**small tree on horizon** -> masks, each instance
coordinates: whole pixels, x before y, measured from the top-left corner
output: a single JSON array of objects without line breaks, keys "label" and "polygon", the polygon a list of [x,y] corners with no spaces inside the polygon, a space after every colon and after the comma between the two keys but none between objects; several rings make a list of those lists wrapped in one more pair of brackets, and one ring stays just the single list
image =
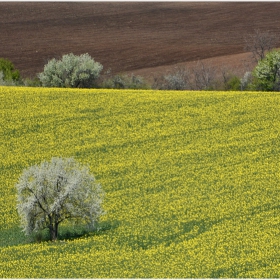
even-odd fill
[{"label": "small tree on horizon", "polygon": [[195,89],[201,90],[205,90],[210,89],[213,84],[215,80],[215,75],[216,75],[214,66],[206,65],[201,61],[198,61],[196,65],[193,69],[194,80],[195,84]]},{"label": "small tree on horizon", "polygon": [[78,88],[89,88],[94,86],[99,75],[103,68],[103,66],[99,63],[94,61],[88,53],[77,56],[72,53],[63,55],[61,61],[54,58],[49,61],[44,67],[44,71],[38,74],[38,77],[44,87],[55,87]]},{"label": "small tree on horizon", "polygon": [[20,81],[20,75],[19,70],[15,69],[15,68],[12,62],[7,59],[1,58],[0,59],[0,80],[1,84],[5,85],[6,84],[12,84],[12,85]]},{"label": "small tree on horizon", "polygon": [[275,47],[276,43],[276,35],[268,32],[262,32],[259,30],[255,30],[253,34],[251,34],[247,35],[244,39],[245,43],[245,50],[251,52],[252,54],[253,59],[257,62],[265,57],[266,52],[270,51],[271,49]]},{"label": "small tree on horizon", "polygon": [[78,163],[72,158],[52,158],[50,162],[43,161],[40,165],[36,165],[24,170],[16,185],[17,191],[17,208],[21,221],[21,226],[26,235],[30,235],[46,228],[49,228],[50,237],[52,241],[57,240],[58,236],[58,227],[64,221],[69,220],[75,223],[79,223],[86,224],[94,229],[99,218],[103,213],[101,205],[104,192],[103,191],[100,184],[96,182],[94,176],[89,173],[89,168]]},{"label": "small tree on horizon", "polygon": [[255,68],[253,72],[253,86],[255,90],[268,91],[280,91],[280,51],[275,49],[267,53],[264,59],[260,60]]},{"label": "small tree on horizon", "polygon": [[175,71],[164,76],[165,84],[165,88],[163,89],[172,90],[182,90],[191,89],[190,80],[190,74],[188,69],[184,68],[180,67],[182,68],[174,69]]}]

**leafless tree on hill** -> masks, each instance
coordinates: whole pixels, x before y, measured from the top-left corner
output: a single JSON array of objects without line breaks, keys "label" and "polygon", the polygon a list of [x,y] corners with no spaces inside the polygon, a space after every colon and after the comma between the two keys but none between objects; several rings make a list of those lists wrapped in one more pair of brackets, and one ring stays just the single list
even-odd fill
[{"label": "leafless tree on hill", "polygon": [[247,35],[244,39],[245,43],[245,50],[251,52],[252,52],[253,59],[257,62],[265,57],[265,53],[270,50],[276,46],[276,35],[268,32],[262,32],[259,30],[254,30],[256,31],[252,34]]},{"label": "leafless tree on hill", "polygon": [[196,65],[189,69],[184,67],[174,68],[171,72],[166,75],[163,75],[159,77],[154,78],[153,88],[167,90],[205,90],[213,88],[215,82],[216,76],[216,71],[214,67],[207,65],[200,61],[198,61]]},{"label": "leafless tree on hill", "polygon": [[200,61],[196,63],[198,64],[193,68],[194,81],[195,85],[195,89],[202,90],[209,89],[212,85],[215,79],[216,72],[214,67],[208,66],[203,63],[203,62]]}]

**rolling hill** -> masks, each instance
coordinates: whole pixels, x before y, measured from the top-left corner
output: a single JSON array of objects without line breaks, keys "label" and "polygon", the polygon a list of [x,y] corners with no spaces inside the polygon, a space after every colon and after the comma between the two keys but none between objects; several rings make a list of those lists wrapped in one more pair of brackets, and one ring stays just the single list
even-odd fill
[{"label": "rolling hill", "polygon": [[210,59],[211,63],[222,65],[226,64],[243,72],[250,62],[250,54],[244,54],[244,36],[251,34],[254,30],[269,31],[279,35],[280,27],[279,2],[39,2],[0,2],[0,21],[1,35],[0,56],[11,60],[20,71],[23,77],[32,77],[37,73],[42,71],[45,63],[53,57],[59,58],[64,54],[72,52],[78,54],[87,52],[97,61],[103,64],[105,70],[111,69],[112,73],[123,72],[134,72],[147,77],[173,67],[178,64],[191,63],[198,60]]},{"label": "rolling hill", "polygon": [[[0,206],[0,278],[92,278],[279,278],[280,273],[279,164],[279,136],[280,118],[279,111],[280,93],[246,92],[128,90],[0,87],[1,136],[0,147]],[[33,242],[19,229],[19,218],[16,208],[16,184],[24,169],[56,156],[63,157],[74,157],[78,162],[89,165],[91,171],[106,193],[103,204],[106,214],[99,220],[97,232],[79,233],[79,227],[64,222],[60,226],[59,242]]]}]

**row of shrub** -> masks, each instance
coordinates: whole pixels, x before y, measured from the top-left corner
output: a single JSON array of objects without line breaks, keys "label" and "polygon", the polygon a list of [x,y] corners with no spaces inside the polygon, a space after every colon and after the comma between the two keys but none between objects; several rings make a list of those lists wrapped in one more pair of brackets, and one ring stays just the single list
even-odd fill
[{"label": "row of shrub", "polygon": [[142,77],[134,75],[122,74],[111,75],[110,70],[106,71],[106,74],[101,74],[103,67],[100,63],[95,61],[89,54],[75,55],[71,53],[62,56],[62,59],[58,60],[54,58],[47,63],[44,67],[44,71],[40,73],[33,79],[27,78],[25,79],[21,77],[19,71],[15,69],[14,64],[7,59],[0,58],[0,85],[9,86],[55,87],[76,88],[106,88],[129,89],[147,89],[152,87],[146,83]]},{"label": "row of shrub", "polygon": [[280,51],[276,49],[268,52],[263,58],[259,60],[257,65],[252,72],[246,72],[242,78],[233,75],[230,71],[222,70],[218,71],[214,68],[198,62],[196,66],[190,69],[186,68],[176,68],[167,74],[161,76],[155,77],[152,84],[147,83],[142,77],[133,75],[123,74],[111,75],[109,70],[105,74],[101,74],[103,67],[100,63],[95,61],[88,53],[77,56],[71,53],[62,56],[62,59],[58,60],[54,58],[47,63],[44,67],[44,71],[38,74],[36,78],[32,79],[24,79],[20,77],[19,71],[15,69],[13,63],[6,59],[0,59],[0,85],[16,85],[52,87],[81,88],[106,88],[129,89],[150,89],[148,88],[167,90],[233,90],[280,91]]}]

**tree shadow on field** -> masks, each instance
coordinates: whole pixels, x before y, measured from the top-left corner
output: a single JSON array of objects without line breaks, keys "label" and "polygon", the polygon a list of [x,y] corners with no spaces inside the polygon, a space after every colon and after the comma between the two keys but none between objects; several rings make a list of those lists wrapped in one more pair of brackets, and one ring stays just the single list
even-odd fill
[{"label": "tree shadow on field", "polygon": [[[97,224],[96,228],[94,229],[93,230],[84,225],[68,226],[62,226],[59,228],[58,235],[58,240],[62,240],[64,241],[77,239],[77,238],[93,236],[106,234],[106,231],[114,229],[118,227],[120,222],[116,221],[105,221]],[[39,243],[51,240],[48,228],[35,233],[30,236],[28,241],[30,242]]]},{"label": "tree shadow on field", "polygon": [[163,244],[166,246],[170,246],[173,243],[179,243],[183,240],[189,240],[198,236],[209,230],[216,222],[201,220],[193,220],[188,222],[179,224],[180,230],[175,233],[170,232],[168,235],[168,229],[166,228],[162,235],[150,235],[140,236],[142,235],[133,236],[127,241],[129,246],[133,249],[137,250],[141,249],[145,250],[158,245]]},{"label": "tree shadow on field", "polygon": [[[202,234],[206,232],[211,230],[215,226],[233,220],[235,221],[241,219],[244,223],[244,217],[246,220],[253,219],[255,215],[261,213],[269,211],[280,210],[280,204],[274,205],[268,204],[264,204],[253,208],[248,210],[248,213],[234,213],[230,215],[225,215],[224,217],[216,219],[206,218],[199,220],[192,220],[185,222],[180,222],[180,224],[176,226],[176,230],[171,227],[165,227],[160,234],[158,231],[156,234],[149,234],[145,233],[141,234],[132,234],[126,241],[128,246],[135,250],[145,250],[162,244],[166,246],[197,238]],[[221,270],[213,271],[213,277],[226,274],[229,271],[225,271]],[[119,241],[123,243],[123,240]]]},{"label": "tree shadow on field", "polygon": [[176,242],[180,242],[181,238],[179,237],[184,236],[184,240],[188,240],[192,239],[209,230],[216,222],[203,220],[191,220],[191,221],[184,223],[183,222],[180,226],[180,230],[178,233],[169,235],[170,236],[166,236],[165,240],[162,241],[166,242],[166,244],[168,247],[171,243]]},{"label": "tree shadow on field", "polygon": [[106,234],[107,231],[110,230],[117,228],[119,226],[119,222],[117,221],[102,221],[104,222],[99,222],[96,226],[96,228],[92,230],[85,226],[75,226],[75,228],[69,228],[65,230],[60,232],[59,236],[58,236],[60,240],[72,240],[77,238],[84,237],[100,235]]},{"label": "tree shadow on field", "polygon": [[91,233],[93,233],[93,235],[101,235],[106,234],[107,231],[115,229],[119,227],[120,223],[120,222],[116,220],[114,221],[105,221],[98,223],[97,229]]},{"label": "tree shadow on field", "polygon": [[14,226],[14,227],[7,229],[1,229],[0,232],[0,249],[1,247],[14,246],[20,244],[26,244],[27,242],[25,234],[22,231],[18,226]]}]

